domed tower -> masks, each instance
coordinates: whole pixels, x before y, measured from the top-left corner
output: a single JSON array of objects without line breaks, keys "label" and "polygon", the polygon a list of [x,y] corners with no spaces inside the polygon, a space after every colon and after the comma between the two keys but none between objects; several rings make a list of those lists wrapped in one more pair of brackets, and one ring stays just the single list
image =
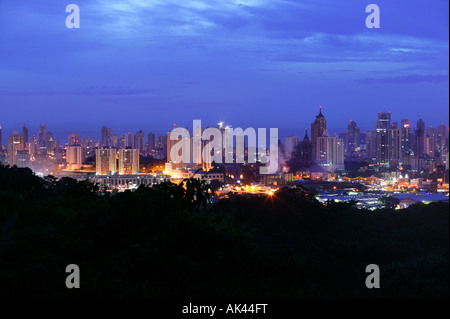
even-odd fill
[{"label": "domed tower", "polygon": [[322,113],[322,106],[320,106],[320,110],[318,115],[317,115],[315,120],[311,125],[311,159],[314,164],[316,162],[317,152],[316,153],[317,147],[317,140],[326,130],[326,120],[323,114]]}]

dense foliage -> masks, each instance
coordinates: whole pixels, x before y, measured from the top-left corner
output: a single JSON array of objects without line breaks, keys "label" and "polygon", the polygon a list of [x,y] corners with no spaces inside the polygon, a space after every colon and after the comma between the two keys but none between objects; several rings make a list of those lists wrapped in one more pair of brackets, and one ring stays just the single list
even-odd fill
[{"label": "dense foliage", "polygon": [[[300,187],[282,189],[271,197],[237,198],[221,201],[214,205],[206,205],[210,190],[197,180],[186,180],[183,187],[168,183],[113,195],[102,195],[95,185],[70,179],[38,178],[28,169],[0,167],[0,295],[12,297],[127,297],[170,298],[204,297],[215,298],[233,297],[302,298],[449,297],[449,264],[448,203],[418,204],[400,212],[388,209],[372,212],[354,209],[351,204],[330,202],[325,206],[316,201],[312,193]],[[381,268],[381,289],[367,289],[365,285],[365,266],[375,263]],[[66,289],[65,284],[67,264],[77,264],[81,271],[81,289]]]}]

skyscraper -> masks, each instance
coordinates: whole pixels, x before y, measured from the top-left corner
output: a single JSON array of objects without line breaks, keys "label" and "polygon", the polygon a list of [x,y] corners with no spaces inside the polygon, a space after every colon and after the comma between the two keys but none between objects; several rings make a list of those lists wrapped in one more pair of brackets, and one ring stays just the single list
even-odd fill
[{"label": "skyscraper", "polygon": [[432,158],[435,157],[437,150],[437,146],[438,132],[436,128],[431,127],[426,130],[426,144],[425,149],[426,147],[425,153]]},{"label": "skyscraper", "polygon": [[347,152],[350,154],[360,147],[360,128],[357,127],[357,123],[355,121],[351,120],[349,126],[348,124],[347,139]]},{"label": "skyscraper", "polygon": [[38,148],[45,148],[46,146],[46,126],[45,124],[41,124],[39,128],[38,139]]},{"label": "skyscraper", "polygon": [[289,161],[290,160],[295,149],[299,143],[298,136],[292,135],[286,137],[285,146],[285,152],[284,157],[286,161]]},{"label": "skyscraper", "polygon": [[152,151],[155,150],[155,134],[151,132],[149,134],[148,132],[147,148],[150,153]]},{"label": "skyscraper", "polygon": [[322,113],[322,106],[320,106],[320,110],[318,115],[317,115],[315,120],[311,125],[311,154],[313,162],[316,162],[317,156],[317,140],[326,130],[326,120]]},{"label": "skyscraper", "polygon": [[384,113],[378,112],[378,120],[376,124],[375,130],[376,148],[376,158],[377,164],[388,164],[390,159],[389,154],[389,136],[388,131],[391,127],[391,112],[382,112]]},{"label": "skyscraper", "polygon": [[421,119],[419,119],[416,126],[415,135],[415,152],[416,158],[425,154],[426,149],[425,145],[426,141],[425,122]]},{"label": "skyscraper", "polygon": [[112,132],[111,128],[105,127],[106,126],[102,127],[101,136],[102,140],[101,141],[101,145],[102,147],[106,147],[108,148],[112,146],[112,140],[111,135],[112,137]]},{"label": "skyscraper", "polygon": [[401,145],[402,155],[401,162],[404,164],[410,164],[409,162],[410,156],[414,153],[413,148],[413,136],[411,128],[408,119],[402,119],[401,122],[401,134],[402,138]]},{"label": "skyscraper", "polygon": [[145,147],[145,135],[143,131],[141,130],[140,130],[136,133],[135,137],[134,148],[139,150],[140,153],[144,153]]},{"label": "skyscraper", "polygon": [[2,148],[2,128],[0,124],[0,151]]},{"label": "skyscraper", "polygon": [[116,150],[114,149],[96,149],[96,174],[99,175],[115,174],[116,172]]},{"label": "skyscraper", "polygon": [[324,168],[328,171],[333,172],[336,170],[344,169],[344,141],[336,136],[330,137],[326,130],[317,140],[317,152],[316,163]]},{"label": "skyscraper", "polygon": [[139,150],[137,149],[121,149],[117,152],[119,152],[119,159],[118,170],[120,175],[134,175],[138,174],[139,170]]},{"label": "skyscraper", "polygon": [[81,169],[83,163],[85,158],[85,150],[82,146],[78,145],[79,146],[71,146],[67,147],[66,154],[66,160],[67,166],[71,169]]},{"label": "skyscraper", "polygon": [[25,150],[27,148],[27,144],[29,140],[28,129],[26,126],[26,124],[24,124],[22,129],[22,133],[24,146]]},{"label": "skyscraper", "polygon": [[13,132],[13,136],[8,137],[8,161],[10,166],[13,166],[17,164],[17,152],[24,149],[23,137],[18,135],[18,131],[14,131],[16,132]]}]

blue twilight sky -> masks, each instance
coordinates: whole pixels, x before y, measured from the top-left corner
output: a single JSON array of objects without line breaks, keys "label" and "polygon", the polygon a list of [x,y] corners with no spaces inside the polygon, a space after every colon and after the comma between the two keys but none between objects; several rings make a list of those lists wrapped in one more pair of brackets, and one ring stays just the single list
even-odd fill
[{"label": "blue twilight sky", "polygon": [[[141,130],[160,133],[170,130],[173,124],[192,126],[192,119],[201,119],[204,124],[211,125],[222,120],[236,127],[278,127],[283,132],[298,133],[309,127],[321,104],[331,130],[344,130],[352,118],[364,129],[373,128],[378,111],[391,111],[393,120],[409,118],[414,124],[420,116],[429,125],[449,124],[449,0],[369,0],[147,0],[0,0],[0,123],[6,136],[27,122],[31,135],[36,134],[39,123],[46,123],[49,130],[65,140],[67,132],[78,131],[83,135],[99,137],[101,125],[110,126],[117,133]],[[381,29],[366,29],[366,5],[377,3],[381,11]],[[80,6],[81,29],[67,29],[65,8],[70,2]]]}]

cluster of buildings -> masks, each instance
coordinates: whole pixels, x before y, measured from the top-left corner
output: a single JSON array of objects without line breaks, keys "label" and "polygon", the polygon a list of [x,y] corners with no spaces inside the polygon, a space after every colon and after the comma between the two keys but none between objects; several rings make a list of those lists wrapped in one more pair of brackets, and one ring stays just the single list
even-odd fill
[{"label": "cluster of buildings", "polygon": [[[398,122],[392,121],[390,112],[379,112],[373,129],[362,131],[352,119],[344,132],[331,135],[327,129],[327,122],[321,107],[311,126],[310,131],[306,130],[302,141],[294,134],[278,141],[279,167],[277,174],[258,175],[258,163],[250,165],[248,159],[258,148],[247,147],[243,153],[236,151],[236,142],[225,133],[234,131],[231,126],[218,123],[217,127],[225,138],[222,142],[221,156],[234,158],[233,164],[222,160],[218,166],[211,159],[216,149],[203,153],[207,141],[190,138],[186,141],[192,150],[187,161],[181,161],[173,157],[171,150],[181,137],[172,138],[173,131],[156,137],[152,131],[146,134],[142,131],[117,135],[109,127],[102,127],[100,140],[89,137],[80,137],[79,133],[69,133],[67,143],[61,146],[44,124],[40,125],[37,135],[29,136],[27,125],[23,126],[21,136],[17,130],[7,138],[7,145],[2,145],[2,130],[0,125],[0,164],[32,168],[36,173],[44,175],[69,176],[81,179],[88,178],[114,189],[127,189],[143,184],[147,185],[169,180],[176,182],[185,178],[196,177],[212,182],[234,184],[251,175],[252,181],[266,186],[294,184],[299,181],[340,181],[362,183],[372,187],[372,191],[410,191],[429,184],[428,191],[436,191],[446,184],[448,192],[449,148],[448,126],[426,127],[423,120],[419,118],[414,129],[407,118]],[[361,176],[347,176],[346,165],[350,162],[367,163],[357,171]],[[161,164],[145,171],[140,162],[142,158],[157,160]],[[434,171],[447,171],[445,176],[432,176]],[[377,176],[367,176],[364,171],[375,171]],[[387,173],[396,175],[395,180],[383,175]]]},{"label": "cluster of buildings", "polygon": [[364,132],[358,127],[356,122],[352,120],[345,131],[338,135],[330,136],[327,130],[326,121],[321,109],[311,126],[311,139],[306,132],[302,141],[296,136],[287,136],[281,148],[285,166],[317,171],[319,166],[323,171],[334,172],[344,169],[344,160],[351,161],[366,161],[370,164],[379,165],[394,170],[400,170],[404,169],[419,172],[424,170],[431,171],[442,165],[448,171],[449,159],[449,127],[441,123],[437,128],[431,127],[426,128],[425,122],[420,118],[413,129],[408,119],[402,119],[400,123],[391,120],[391,112],[379,112],[374,128]]}]

